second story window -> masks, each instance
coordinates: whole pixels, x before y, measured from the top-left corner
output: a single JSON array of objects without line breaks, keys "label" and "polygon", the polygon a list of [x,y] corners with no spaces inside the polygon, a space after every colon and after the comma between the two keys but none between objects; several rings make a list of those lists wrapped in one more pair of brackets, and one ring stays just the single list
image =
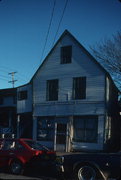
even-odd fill
[{"label": "second story window", "polygon": [[85,99],[86,97],[86,77],[75,77],[77,78],[73,78],[73,99],[76,99],[74,100],[79,99]]},{"label": "second story window", "polygon": [[72,55],[72,46],[63,46],[65,47],[61,47],[61,64],[64,64],[71,63]]},{"label": "second story window", "polygon": [[18,100],[23,100],[27,99],[27,91],[22,91],[18,92]]},{"label": "second story window", "polygon": [[54,101],[58,100],[58,79],[53,79],[55,80],[47,80],[47,86],[46,97],[47,101]]}]

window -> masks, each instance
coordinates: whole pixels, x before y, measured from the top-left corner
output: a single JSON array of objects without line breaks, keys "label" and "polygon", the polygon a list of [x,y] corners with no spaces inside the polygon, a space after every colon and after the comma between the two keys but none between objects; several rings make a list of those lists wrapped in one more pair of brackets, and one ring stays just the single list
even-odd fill
[{"label": "window", "polygon": [[64,64],[71,63],[72,55],[72,46],[63,46],[65,47],[61,47],[61,64]]},{"label": "window", "polygon": [[97,142],[98,128],[98,117],[96,116],[76,116],[78,117],[74,117],[74,136],[73,140],[77,142],[86,142],[95,143]]},{"label": "window", "polygon": [[58,80],[56,79],[54,80],[47,80],[47,89],[46,93],[47,91],[46,97],[47,101],[53,101],[58,100]]},{"label": "window", "polygon": [[75,77],[77,78],[73,78],[73,99],[85,99],[86,97],[86,77]]},{"label": "window", "polygon": [[47,141],[55,139],[54,138],[54,117],[38,117],[37,128],[37,140],[47,140]]},{"label": "window", "polygon": [[0,97],[0,105],[3,105],[3,97]]},{"label": "window", "polygon": [[20,91],[18,94],[18,100],[22,100],[27,99],[27,91]]}]

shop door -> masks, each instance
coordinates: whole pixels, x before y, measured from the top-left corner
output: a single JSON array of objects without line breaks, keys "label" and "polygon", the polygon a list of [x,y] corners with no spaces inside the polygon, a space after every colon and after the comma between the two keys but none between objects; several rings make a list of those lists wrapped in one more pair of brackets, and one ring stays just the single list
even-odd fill
[{"label": "shop door", "polygon": [[59,123],[57,123],[56,126],[56,134],[55,139],[56,147],[56,151],[66,151],[66,141],[67,137],[66,139],[67,135],[67,124]]}]

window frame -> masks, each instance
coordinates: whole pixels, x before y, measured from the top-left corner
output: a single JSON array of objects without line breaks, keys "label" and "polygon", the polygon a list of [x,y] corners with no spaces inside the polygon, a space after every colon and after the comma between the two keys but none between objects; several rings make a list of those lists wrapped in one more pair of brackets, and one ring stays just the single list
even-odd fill
[{"label": "window frame", "polygon": [[21,90],[23,91],[19,91],[18,94],[18,100],[26,100],[28,97],[28,91],[26,90]]},{"label": "window frame", "polygon": [[[37,120],[37,140],[40,141],[53,141],[54,137],[54,117],[52,116],[50,117],[38,117]],[[39,137],[39,133],[40,134],[42,135],[45,131],[46,135],[45,137],[43,136]]]},{"label": "window frame", "polygon": [[62,46],[61,48],[60,59],[61,59],[60,63],[63,64],[68,64],[72,62],[72,46],[70,45],[66,46]]},{"label": "window frame", "polygon": [[[94,115],[89,115],[91,116],[87,115],[89,116],[75,116],[74,119],[74,125],[73,123],[74,127],[74,132],[73,141],[78,142],[93,143],[97,143],[98,137],[98,116]],[[87,121],[89,120],[91,121],[92,119],[95,120],[94,128],[86,128]],[[76,120],[79,121],[83,120],[84,124],[84,128],[80,127],[79,128],[79,124],[76,128],[75,122]],[[82,130],[84,134],[84,139],[81,139],[81,136],[79,139],[78,137],[76,138],[75,139],[76,133],[74,133],[78,131],[80,131],[82,135]],[[91,135],[92,134],[94,135],[94,139],[92,139],[91,140],[92,136],[88,137],[87,138],[88,134],[87,132],[91,132],[92,131]],[[95,131],[95,135],[94,133]],[[90,138],[90,141],[89,139]]]},{"label": "window frame", "polygon": [[58,101],[58,94],[59,90],[58,92],[59,86],[59,80],[57,79],[53,79],[51,80],[47,80],[46,83],[46,100],[49,101]]},{"label": "window frame", "polygon": [[72,96],[73,100],[77,100],[86,99],[86,80],[87,82],[86,76],[82,76],[84,77],[74,77],[73,80],[73,85]]}]

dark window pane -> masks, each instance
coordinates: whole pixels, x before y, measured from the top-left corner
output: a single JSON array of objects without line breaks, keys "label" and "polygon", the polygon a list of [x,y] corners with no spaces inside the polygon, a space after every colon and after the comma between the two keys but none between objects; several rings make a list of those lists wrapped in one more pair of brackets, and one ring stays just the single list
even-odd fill
[{"label": "dark window pane", "polygon": [[48,80],[47,83],[47,100],[49,101],[53,101],[58,100],[58,80],[56,79],[54,80]]},{"label": "dark window pane", "polygon": [[3,105],[3,97],[0,97],[0,105]]},{"label": "dark window pane", "polygon": [[38,117],[37,132],[37,140],[53,140],[54,136],[54,118],[52,117],[40,117],[39,119]]},{"label": "dark window pane", "polygon": [[18,94],[18,100],[22,100],[27,99],[27,91],[20,91]]},{"label": "dark window pane", "polygon": [[61,47],[61,64],[71,63],[72,55],[72,46],[63,46],[65,47]]},{"label": "dark window pane", "polygon": [[73,78],[73,99],[85,99],[86,97],[86,77],[75,77],[77,78]]},{"label": "dark window pane", "polygon": [[81,142],[96,142],[97,140],[98,124],[98,117],[96,116],[76,116],[78,117],[74,117],[74,141]]},{"label": "dark window pane", "polygon": [[66,133],[66,129],[67,125],[65,124],[57,124],[57,129],[58,133]]},{"label": "dark window pane", "polygon": [[65,144],[66,142],[66,136],[63,134],[57,134],[56,141],[57,144]]}]

